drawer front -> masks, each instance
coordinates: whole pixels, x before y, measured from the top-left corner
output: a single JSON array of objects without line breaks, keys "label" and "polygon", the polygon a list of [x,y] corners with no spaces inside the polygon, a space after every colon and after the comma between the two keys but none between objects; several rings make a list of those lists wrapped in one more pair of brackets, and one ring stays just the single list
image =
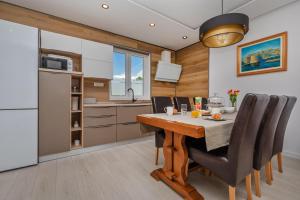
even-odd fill
[{"label": "drawer front", "polygon": [[105,126],[97,126],[86,128],[85,127],[84,137],[83,142],[84,140],[84,147],[89,147],[103,144],[112,143],[116,142],[116,125],[107,125]]},{"label": "drawer front", "polygon": [[152,107],[150,106],[126,106],[122,107],[117,107],[117,123],[123,123],[132,122],[136,122],[136,116],[142,114],[147,114],[152,113]]},{"label": "drawer front", "polygon": [[94,117],[106,115],[116,115],[116,107],[95,107],[91,108],[85,108],[84,111],[84,117]]},{"label": "drawer front", "polygon": [[138,138],[141,136],[140,129],[140,124],[138,123],[125,123],[123,124],[118,124],[117,127],[117,142],[120,141],[128,140]]},{"label": "drawer front", "polygon": [[96,116],[86,116],[84,121],[84,125],[86,129],[87,128],[91,126],[106,125],[112,124],[116,124],[116,115],[96,115],[98,116],[94,115]]}]

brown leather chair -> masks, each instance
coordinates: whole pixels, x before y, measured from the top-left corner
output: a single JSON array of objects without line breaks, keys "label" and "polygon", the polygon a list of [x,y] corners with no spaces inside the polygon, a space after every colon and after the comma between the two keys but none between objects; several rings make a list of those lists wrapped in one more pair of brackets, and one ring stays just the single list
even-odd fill
[{"label": "brown leather chair", "polygon": [[[202,108],[200,109],[205,110],[209,109],[208,108],[207,103],[208,105],[208,99],[204,97],[202,97],[202,102],[201,100]],[[193,97],[193,102],[195,105],[195,97]]]},{"label": "brown leather chair", "polygon": [[[152,97],[151,97],[153,109],[153,113],[165,113],[164,108],[168,106],[173,106],[172,100],[170,97],[162,96],[154,96]],[[160,130],[155,132],[155,137],[156,155],[155,163],[157,166],[158,162],[159,152],[159,148],[162,148],[163,146],[164,141],[165,137],[165,133],[163,129]]]},{"label": "brown leather chair", "polygon": [[265,171],[267,179],[267,183],[271,185],[271,163],[270,161],[272,156],[275,133],[281,114],[285,105],[287,101],[287,97],[283,96],[278,96],[272,95],[271,97],[258,132],[256,140],[254,157],[253,162],[255,185],[256,195],[260,197],[261,196],[260,185],[260,169],[265,166]]},{"label": "brown leather chair", "polygon": [[252,199],[251,188],[251,175],[253,163],[253,157],[256,138],[264,113],[269,101],[269,95],[247,94],[243,100],[234,123],[228,147],[225,147],[207,152],[201,150],[193,146],[188,146],[189,156],[192,160],[204,167],[209,169],[213,173],[225,181],[229,186],[229,200],[235,199],[235,186],[246,177],[246,182],[248,197],[248,199]]},{"label": "brown leather chair", "polygon": [[181,110],[181,104],[186,104],[187,106],[187,111],[191,111],[191,106],[190,102],[189,97],[173,97],[174,105],[176,109],[180,112]]},{"label": "brown leather chair", "polygon": [[288,99],[286,104],[284,108],[280,117],[279,122],[276,129],[274,140],[274,145],[273,150],[272,157],[276,155],[277,155],[278,166],[278,170],[281,174],[283,172],[282,161],[282,153],[283,147],[284,137],[289,119],[292,111],[297,100],[297,98],[292,96],[287,96]]}]

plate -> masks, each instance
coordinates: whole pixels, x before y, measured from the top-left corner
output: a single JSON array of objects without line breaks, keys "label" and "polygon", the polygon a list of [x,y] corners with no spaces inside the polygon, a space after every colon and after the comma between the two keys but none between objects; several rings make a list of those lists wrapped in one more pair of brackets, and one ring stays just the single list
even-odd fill
[{"label": "plate", "polygon": [[224,118],[219,119],[215,119],[211,117],[208,117],[204,119],[208,120],[217,121],[226,121],[226,119]]},{"label": "plate", "polygon": [[204,116],[211,116],[211,113],[209,111],[205,110],[201,110],[201,115]]}]

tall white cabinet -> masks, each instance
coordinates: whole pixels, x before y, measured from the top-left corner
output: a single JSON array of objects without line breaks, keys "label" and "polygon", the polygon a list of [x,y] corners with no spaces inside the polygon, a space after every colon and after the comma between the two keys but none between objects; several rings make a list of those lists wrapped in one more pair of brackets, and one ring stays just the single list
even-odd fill
[{"label": "tall white cabinet", "polygon": [[26,166],[32,165],[37,163],[37,148],[38,128],[37,124],[38,108],[38,29],[2,20],[0,20],[0,95],[1,93],[0,103],[0,171],[3,171]]}]

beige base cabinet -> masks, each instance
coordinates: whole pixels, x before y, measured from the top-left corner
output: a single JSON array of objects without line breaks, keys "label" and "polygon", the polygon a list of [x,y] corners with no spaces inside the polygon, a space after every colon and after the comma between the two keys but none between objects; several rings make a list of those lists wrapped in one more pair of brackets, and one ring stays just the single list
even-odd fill
[{"label": "beige base cabinet", "polygon": [[84,147],[88,147],[95,146],[102,144],[112,143],[116,142],[116,125],[114,124],[110,124],[112,125],[105,125],[93,126],[89,126],[85,128],[84,139]]},{"label": "beige base cabinet", "polygon": [[140,125],[136,120],[136,116],[142,114],[147,114],[152,113],[152,107],[147,105],[145,106],[123,106],[117,107],[117,142],[127,140],[134,139],[138,138],[142,136],[146,136],[141,133],[140,129]]},{"label": "beige base cabinet", "polygon": [[141,136],[140,129],[140,124],[135,122],[119,124],[117,126],[117,142],[127,140],[139,138]]},{"label": "beige base cabinet", "polygon": [[112,143],[116,142],[116,107],[96,107],[94,108],[85,108],[84,111],[84,125],[85,129],[84,130],[84,147],[88,147],[95,146],[103,144]]},{"label": "beige base cabinet", "polygon": [[70,123],[71,117],[70,108],[71,78],[71,74],[58,73],[44,72],[40,71],[39,74],[39,156],[59,153],[69,151],[70,149]]},{"label": "beige base cabinet", "polygon": [[148,114],[152,113],[152,107],[147,105],[145,106],[127,106],[121,107],[123,106],[117,107],[117,122],[118,124],[132,122],[136,122],[136,116],[142,114]]}]

